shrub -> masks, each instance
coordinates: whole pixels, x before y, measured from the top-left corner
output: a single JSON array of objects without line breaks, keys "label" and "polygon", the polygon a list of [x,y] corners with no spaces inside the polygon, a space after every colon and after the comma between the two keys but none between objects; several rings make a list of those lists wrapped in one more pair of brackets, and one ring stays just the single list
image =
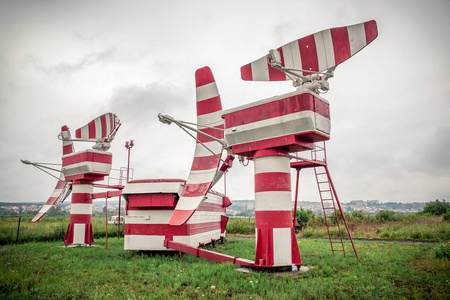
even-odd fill
[{"label": "shrub", "polygon": [[447,213],[443,215],[443,220],[448,222],[449,220],[450,222],[450,211],[447,212]]},{"label": "shrub", "polygon": [[393,211],[383,210],[381,211],[379,211],[376,215],[376,219],[383,222],[393,220],[397,220],[398,218]]},{"label": "shrub", "polygon": [[434,251],[435,257],[439,259],[439,258],[443,258],[450,259],[450,248],[448,243],[441,243]]},{"label": "shrub", "polygon": [[304,210],[302,207],[301,209],[296,211],[296,216],[298,225],[302,228],[307,226],[307,225],[310,220],[314,220],[315,216],[314,217],[314,212],[310,210]]},{"label": "shrub", "polygon": [[227,226],[227,233],[234,234],[242,234],[246,235],[255,233],[255,227],[254,218],[230,218],[228,223]]},{"label": "shrub", "polygon": [[423,210],[420,212],[422,213],[434,215],[439,216],[444,215],[448,212],[450,212],[450,204],[448,203],[444,200],[442,202],[438,200],[433,201],[435,202],[430,202],[425,205]]}]

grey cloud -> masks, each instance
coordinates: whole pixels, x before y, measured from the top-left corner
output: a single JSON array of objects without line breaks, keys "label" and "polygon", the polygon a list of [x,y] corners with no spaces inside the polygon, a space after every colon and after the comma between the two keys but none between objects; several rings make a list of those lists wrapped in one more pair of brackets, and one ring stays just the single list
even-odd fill
[{"label": "grey cloud", "polygon": [[49,66],[40,66],[40,69],[46,73],[51,75],[54,74],[60,74],[64,75],[74,73],[99,63],[103,63],[108,62],[113,55],[116,51],[115,48],[108,48],[104,50],[97,52],[93,52],[86,54],[74,62],[62,62],[53,66],[47,67]]},{"label": "grey cloud", "polygon": [[185,115],[190,112],[190,116],[195,116],[195,106],[194,108],[195,99],[194,88],[185,88],[167,84],[151,83],[143,87],[131,86],[122,88],[114,94],[109,103],[110,110],[118,114],[121,120],[135,124],[144,124],[152,120],[158,121],[156,117],[158,113],[166,113],[171,115],[176,118],[181,118],[176,115],[181,113]]}]

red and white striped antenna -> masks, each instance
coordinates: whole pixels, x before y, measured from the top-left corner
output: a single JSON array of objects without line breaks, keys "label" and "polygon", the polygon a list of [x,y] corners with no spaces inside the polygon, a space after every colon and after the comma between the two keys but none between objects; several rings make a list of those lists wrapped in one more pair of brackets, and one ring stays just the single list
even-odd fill
[{"label": "red and white striped antenna", "polygon": [[96,118],[84,126],[79,128],[75,131],[75,139],[71,139],[70,137],[66,137],[62,132],[58,137],[58,138],[64,141],[90,142],[94,142],[96,143],[92,148],[96,150],[106,151],[110,148],[110,144],[114,138],[116,133],[119,128],[121,124],[119,118],[115,114],[111,113],[106,113]]},{"label": "red and white striped antenna", "polygon": [[[158,116],[161,122],[167,124],[175,123],[177,125],[193,137],[197,142],[193,161],[189,175],[182,193],[172,216],[169,222],[170,225],[182,225],[187,222],[198,207],[205,199],[206,195],[211,188],[221,177],[230,166],[233,158],[230,154],[224,161],[222,158],[222,151],[227,148],[224,138],[224,121],[222,118],[222,108],[220,96],[214,77],[209,67],[203,67],[195,72],[196,88],[197,118],[197,124],[176,120],[170,116],[159,114]],[[197,132],[196,138],[186,130]],[[219,168],[221,160],[224,164]],[[196,128],[188,125],[196,125]]]},{"label": "red and white striped antenna", "polygon": [[294,87],[301,88],[305,88],[317,92],[319,91],[326,92],[329,88],[327,80],[333,76],[335,68],[340,64],[358,52],[374,40],[378,36],[376,21],[372,20],[366,22],[344,27],[333,28],[321,31],[288,43],[276,49],[270,50],[268,54],[252,62],[241,67],[241,79],[249,81],[279,81],[292,80]]}]

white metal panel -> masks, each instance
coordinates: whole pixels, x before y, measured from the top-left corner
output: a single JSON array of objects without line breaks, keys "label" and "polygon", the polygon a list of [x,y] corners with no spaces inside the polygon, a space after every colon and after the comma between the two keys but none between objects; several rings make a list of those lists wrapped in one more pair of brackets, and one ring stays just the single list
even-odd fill
[{"label": "white metal panel", "polygon": [[292,265],[292,256],[291,233],[291,228],[273,228],[273,237],[274,259],[274,266],[288,266]]},{"label": "white metal panel", "polygon": [[262,192],[255,192],[255,211],[292,211],[292,204],[291,191],[266,191]]},{"label": "white metal panel", "polygon": [[127,224],[168,224],[174,210],[128,210],[128,215],[126,215],[125,222]]},{"label": "white metal panel", "polygon": [[[198,115],[197,118],[197,122],[199,125],[203,125],[211,127],[221,126],[224,122],[222,118],[221,120],[222,112],[223,111],[217,111],[208,114]],[[199,129],[203,129],[203,127],[199,126]]]},{"label": "white metal panel", "polygon": [[263,81],[269,80],[269,75],[267,61],[267,57],[263,57],[251,63],[251,67],[253,75],[253,80],[265,80]]},{"label": "white metal panel", "polygon": [[151,235],[125,235],[124,240],[124,250],[135,250],[146,251],[144,250],[153,251],[173,251],[164,247],[164,242],[165,236]]},{"label": "white metal panel", "polygon": [[155,182],[139,183],[135,183],[131,182],[131,183],[126,184],[123,190],[122,195],[133,194],[138,194],[167,193],[171,193],[180,195],[183,188],[184,182]]},{"label": "white metal panel", "polygon": [[85,242],[85,236],[86,224],[76,223],[75,222],[73,229],[74,227],[73,239],[73,243],[71,244],[84,244]]},{"label": "white metal panel", "polygon": [[201,86],[196,87],[196,98],[197,102],[209,99],[215,97],[217,97],[219,94],[217,86],[215,82],[215,81]]},{"label": "white metal panel", "polygon": [[270,156],[265,156],[256,158],[254,159],[258,161],[259,162],[254,164],[254,168],[255,174],[273,172],[286,172],[286,170],[290,171],[290,158],[288,157]]},{"label": "white metal panel", "polygon": [[351,54],[352,55],[353,55],[366,46],[366,40],[365,27],[363,22],[362,24],[358,24],[350,26],[347,27],[347,28],[349,39]]},{"label": "white metal panel", "polygon": [[70,209],[71,216],[73,214],[86,214],[91,215],[92,213],[92,203],[83,204],[81,203],[72,203]]}]

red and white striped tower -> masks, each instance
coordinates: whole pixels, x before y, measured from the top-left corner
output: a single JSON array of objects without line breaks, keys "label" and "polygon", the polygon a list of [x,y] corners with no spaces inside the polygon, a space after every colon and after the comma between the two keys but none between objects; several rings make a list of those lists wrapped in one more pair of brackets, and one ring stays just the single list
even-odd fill
[{"label": "red and white striped tower", "polygon": [[290,166],[290,159],[287,155],[289,152],[270,149],[256,151],[253,159],[254,163],[255,177],[255,220],[256,242],[255,267],[289,267],[301,265],[301,260],[293,226],[292,217],[291,187]]},{"label": "red and white striped tower", "polygon": [[[93,180],[74,180],[72,184],[72,196],[71,205],[70,220],[64,241],[64,244],[93,244],[92,217],[92,200],[90,196],[93,191]],[[67,126],[62,126],[63,156],[69,155],[75,152],[73,143],[69,129]]]},{"label": "red and white striped tower", "polygon": [[70,221],[66,235],[64,240],[64,244],[93,244],[94,241],[92,227],[92,207],[93,199],[91,199],[91,195],[93,192],[93,180],[74,180],[72,187],[72,195],[70,217]]},{"label": "red and white striped tower", "polygon": [[63,143],[62,172],[64,175],[66,182],[72,182],[72,191],[71,210],[70,221],[63,244],[93,244],[92,215],[92,210],[94,182],[103,180],[105,176],[109,175],[112,165],[112,154],[106,151],[109,147],[115,133],[120,125],[118,118],[113,113],[107,113],[93,120],[83,127],[76,130],[76,137],[75,141],[79,140],[96,142],[96,145],[91,149],[74,152],[73,141],[67,126],[63,126],[61,135]]}]

